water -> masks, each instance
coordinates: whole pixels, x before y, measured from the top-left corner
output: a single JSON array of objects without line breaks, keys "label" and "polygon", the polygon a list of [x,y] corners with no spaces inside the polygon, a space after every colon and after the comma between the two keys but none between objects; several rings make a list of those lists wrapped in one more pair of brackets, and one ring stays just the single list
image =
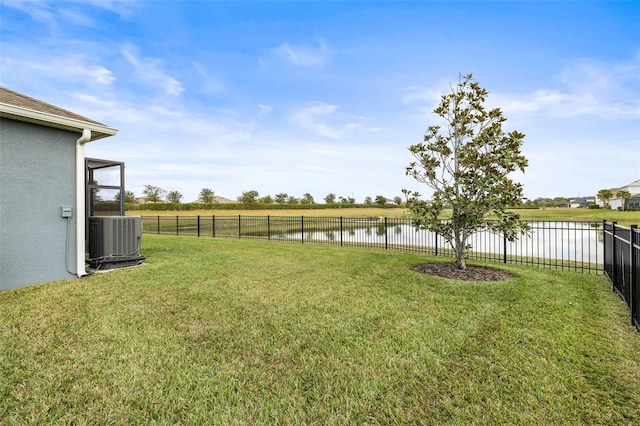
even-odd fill
[{"label": "water", "polygon": [[[505,242],[501,234],[490,231],[481,231],[469,238],[468,242],[472,247],[472,253],[504,254],[512,256],[562,260],[603,264],[603,251],[602,228],[586,222],[529,222],[531,229],[527,235],[521,236],[515,242]],[[299,240],[321,242],[340,242],[345,245],[364,245],[430,247],[449,248],[447,242],[441,237],[432,232],[423,230],[417,231],[408,223],[388,223],[385,229],[384,221],[374,225],[364,225],[360,227],[341,230],[304,231],[304,236],[300,231],[284,232],[281,237],[291,240]]]}]

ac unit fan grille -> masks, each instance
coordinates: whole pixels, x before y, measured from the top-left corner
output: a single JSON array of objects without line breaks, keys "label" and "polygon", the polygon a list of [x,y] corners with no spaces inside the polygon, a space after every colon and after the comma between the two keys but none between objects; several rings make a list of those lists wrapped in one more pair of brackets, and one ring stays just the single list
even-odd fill
[{"label": "ac unit fan grille", "polygon": [[140,253],[141,227],[141,218],[138,216],[95,216],[89,218],[89,266],[96,267],[93,265],[103,265],[108,264],[113,267],[127,266],[133,262],[136,264],[140,263],[144,258]]}]

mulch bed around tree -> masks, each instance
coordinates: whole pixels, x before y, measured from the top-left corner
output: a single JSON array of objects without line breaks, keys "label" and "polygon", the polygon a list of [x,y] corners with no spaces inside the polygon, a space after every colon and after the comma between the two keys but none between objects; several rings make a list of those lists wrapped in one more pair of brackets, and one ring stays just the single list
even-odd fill
[{"label": "mulch bed around tree", "polygon": [[502,281],[509,280],[514,278],[511,274],[501,271],[483,267],[468,265],[466,270],[457,269],[454,263],[438,263],[436,264],[420,264],[412,267],[412,270],[417,272],[451,279],[467,281]]}]

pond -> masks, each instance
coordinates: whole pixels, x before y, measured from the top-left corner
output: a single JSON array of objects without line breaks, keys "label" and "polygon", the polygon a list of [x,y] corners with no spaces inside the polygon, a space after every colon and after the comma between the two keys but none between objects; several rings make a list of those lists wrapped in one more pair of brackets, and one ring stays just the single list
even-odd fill
[{"label": "pond", "polygon": [[[472,236],[468,242],[472,247],[472,253],[482,253],[521,257],[527,257],[602,264],[603,254],[602,228],[600,224],[592,222],[529,222],[530,232],[513,242],[506,241],[501,234],[490,231],[481,231]],[[346,245],[359,245],[384,246],[389,248],[406,247],[427,247],[445,249],[450,248],[444,238],[426,230],[417,230],[405,221],[405,223],[384,222],[373,225],[363,224],[357,227],[351,226],[347,229],[329,229],[319,230],[315,228],[303,233],[298,230],[282,232],[272,235],[274,239],[282,238],[312,242],[340,243]]]}]

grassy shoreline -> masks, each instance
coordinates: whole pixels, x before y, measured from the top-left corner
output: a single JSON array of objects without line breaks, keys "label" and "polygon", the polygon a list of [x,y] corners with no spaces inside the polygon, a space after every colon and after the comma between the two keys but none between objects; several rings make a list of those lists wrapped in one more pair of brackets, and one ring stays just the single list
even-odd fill
[{"label": "grassy shoreline", "polygon": [[443,261],[415,254],[325,246],[308,246],[228,239],[199,239],[144,235],[143,243],[146,265],[87,277],[0,292],[0,424],[152,424],[640,424],[640,336],[628,323],[628,312],[603,277],[507,265],[499,267],[515,276],[511,281],[487,283],[454,281],[413,273],[409,267],[424,261]]},{"label": "grassy shoreline", "polygon": [[[126,215],[155,216],[235,216],[239,215],[246,216],[298,216],[321,217],[385,217],[394,218],[405,217],[409,214],[405,208],[372,208],[335,208],[303,210],[299,209],[267,210],[240,209],[228,210],[223,209],[199,210],[188,210],[184,211],[176,210],[159,211],[143,210],[137,210],[127,211]],[[600,222],[604,219],[610,222],[616,221],[621,225],[627,226],[633,224],[640,225],[640,212],[622,212],[615,210],[567,208],[549,208],[545,209],[519,209],[515,210],[524,220],[541,221],[596,221]]]}]

